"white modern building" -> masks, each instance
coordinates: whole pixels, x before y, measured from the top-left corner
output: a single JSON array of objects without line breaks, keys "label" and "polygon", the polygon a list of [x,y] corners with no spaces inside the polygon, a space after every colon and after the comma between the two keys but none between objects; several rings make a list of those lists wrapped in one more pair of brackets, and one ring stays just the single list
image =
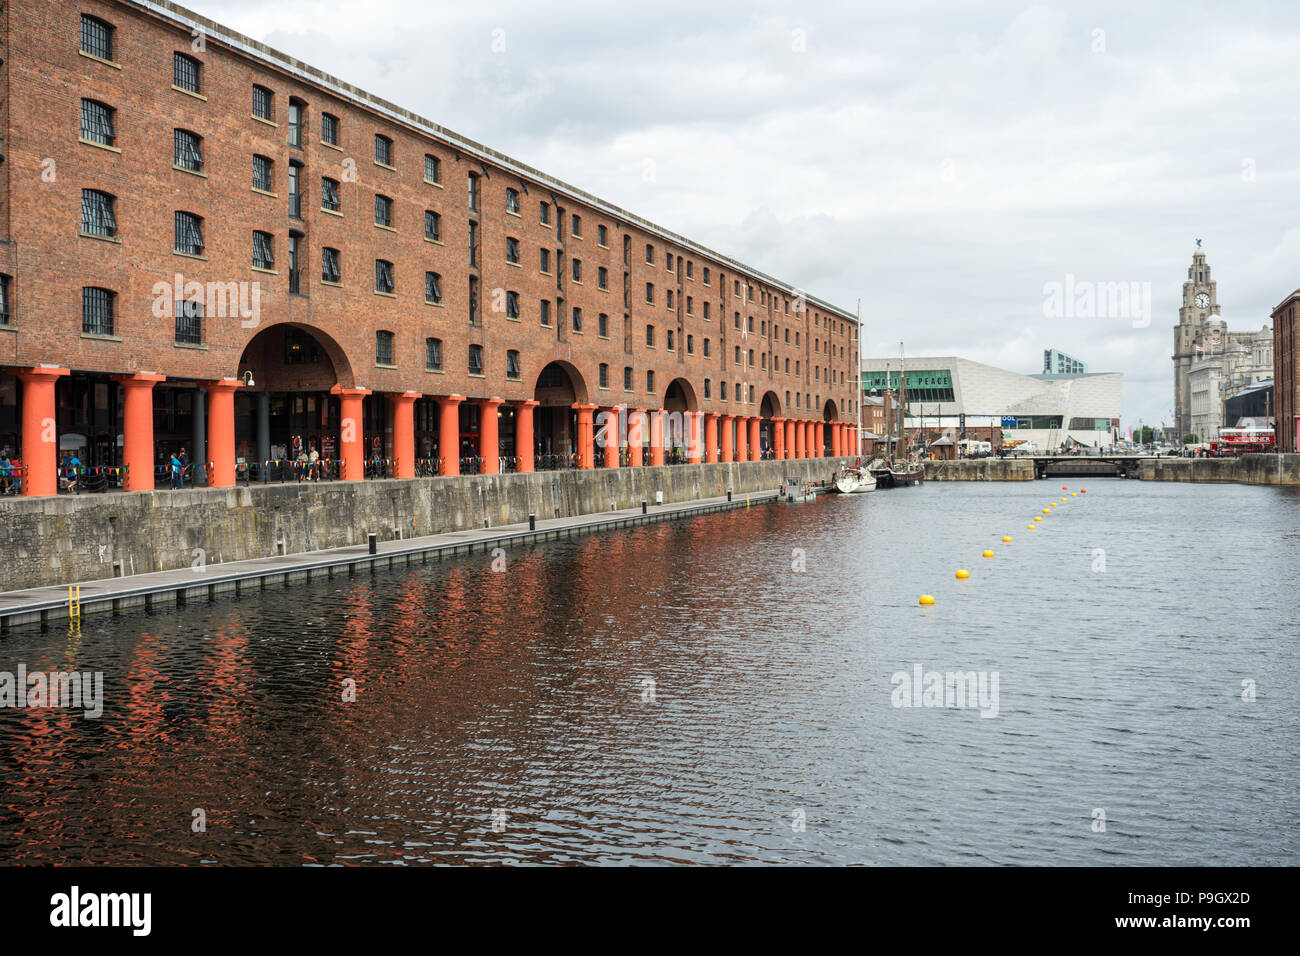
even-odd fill
[{"label": "white modern building", "polygon": [[954,356],[891,358],[863,360],[864,397],[898,391],[900,369],[906,372],[907,428],[928,431],[952,429],[953,435],[1001,426],[1003,441],[1021,440],[1045,452],[1075,443],[1098,449],[1113,444],[1118,434],[1123,384],[1123,373],[1044,374],[1024,375]]}]

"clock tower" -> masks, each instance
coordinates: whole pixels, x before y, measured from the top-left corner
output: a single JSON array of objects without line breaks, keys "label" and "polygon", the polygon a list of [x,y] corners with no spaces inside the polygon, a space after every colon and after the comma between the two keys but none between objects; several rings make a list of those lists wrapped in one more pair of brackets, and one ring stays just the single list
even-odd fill
[{"label": "clock tower", "polygon": [[1175,365],[1174,417],[1179,440],[1191,431],[1191,391],[1188,373],[1194,359],[1216,345],[1222,345],[1226,330],[1221,318],[1215,282],[1211,278],[1211,272],[1198,239],[1183,287],[1182,303],[1179,310],[1179,319],[1174,331],[1174,352],[1172,357]]}]

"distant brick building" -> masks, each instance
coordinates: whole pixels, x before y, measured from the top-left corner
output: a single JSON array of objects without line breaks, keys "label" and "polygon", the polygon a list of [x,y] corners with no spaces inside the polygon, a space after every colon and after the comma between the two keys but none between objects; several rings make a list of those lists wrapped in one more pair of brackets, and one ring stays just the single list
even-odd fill
[{"label": "distant brick building", "polygon": [[[355,479],[372,458],[397,477],[475,469],[608,466],[836,454],[856,446],[858,328],[852,315],[163,0],[11,0],[0,7],[0,119],[5,135],[0,197],[0,447],[22,455],[25,493],[52,493],[56,453],[73,451],[86,465],[127,465],[129,489],[150,489],[156,464],[184,444],[217,486],[232,483],[241,464],[318,454]],[[599,412],[623,407],[627,414],[617,442],[599,441]]]},{"label": "distant brick building", "polygon": [[1292,453],[1300,452],[1300,319],[1296,316],[1300,305],[1300,290],[1295,290],[1272,311],[1274,343],[1273,350],[1274,374],[1273,399],[1275,403],[1276,439],[1278,451]]}]

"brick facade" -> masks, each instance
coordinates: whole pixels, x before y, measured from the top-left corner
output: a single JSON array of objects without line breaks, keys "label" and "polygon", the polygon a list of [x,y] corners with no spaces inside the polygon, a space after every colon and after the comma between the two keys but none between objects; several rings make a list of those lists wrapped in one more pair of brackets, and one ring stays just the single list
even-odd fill
[{"label": "brick facade", "polygon": [[1296,316],[1300,308],[1300,289],[1291,294],[1272,311],[1274,343],[1273,353],[1274,367],[1274,393],[1277,449],[1281,452],[1294,453],[1300,452],[1300,319]]},{"label": "brick facade", "polygon": [[[461,396],[517,403],[537,399],[539,373],[554,361],[568,374],[572,403],[756,417],[855,423],[857,324],[848,313],[640,219],[167,2],[15,0],[5,4],[0,109],[7,133],[0,204],[0,272],[8,278],[9,320],[0,327],[0,366],[16,370],[49,364],[91,375],[158,373],[171,388],[253,375],[255,389],[288,393],[358,387],[377,395]],[[207,301],[200,343],[178,343],[167,288],[200,282]],[[110,194],[117,228],[110,239],[80,234],[83,189]],[[112,335],[88,334],[83,324],[83,287],[109,288],[116,295]],[[95,145],[80,136],[83,98],[114,110],[112,146]],[[309,331],[326,359],[307,368],[281,359],[286,324]],[[100,59],[81,51],[81,14],[94,16],[112,26],[112,56]],[[199,257],[172,248],[177,211],[201,217],[204,247]],[[199,135],[203,166],[195,173],[172,162],[175,129]],[[190,55],[202,65],[198,96],[173,85],[173,54]],[[269,233],[275,263],[263,271],[253,267],[254,231]],[[340,282],[322,280],[322,248],[339,250]],[[393,263],[394,293],[376,293],[375,261]],[[271,160],[270,189],[253,188],[254,155]],[[270,120],[252,115],[255,84],[271,91]],[[341,210],[322,209],[323,177],[337,181]],[[376,225],[375,195],[392,199],[392,228]],[[291,99],[303,105],[300,146],[290,144]],[[290,214],[290,164],[299,164],[301,208]],[[442,369],[426,368],[426,339],[442,340]],[[297,293],[290,293],[290,233],[298,235]],[[377,332],[392,332],[392,361],[378,362]],[[338,146],[323,142],[322,116],[338,117]],[[441,303],[426,302],[427,272],[440,275]],[[376,159],[376,135],[392,140],[391,164]],[[474,344],[482,348],[483,373],[471,375],[468,358]],[[426,238],[425,211],[438,214],[438,239]],[[426,155],[437,159],[439,182],[425,180]],[[469,209],[470,174],[478,176],[477,209]],[[510,350],[518,352],[519,375],[506,375]],[[519,317],[507,316],[507,292],[519,300]],[[518,240],[519,263],[506,261],[510,239]],[[477,267],[471,264],[471,222],[475,222]],[[518,213],[506,209],[509,190],[518,194]],[[383,442],[393,451],[391,412]],[[9,409],[11,433],[20,412]]]}]

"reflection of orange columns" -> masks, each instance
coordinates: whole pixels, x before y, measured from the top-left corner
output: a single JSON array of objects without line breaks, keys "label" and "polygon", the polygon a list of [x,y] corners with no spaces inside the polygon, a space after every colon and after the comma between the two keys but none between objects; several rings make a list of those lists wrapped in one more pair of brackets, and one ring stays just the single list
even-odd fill
[{"label": "reflection of orange columns", "polygon": [[703,413],[695,412],[686,412],[686,428],[687,458],[689,464],[700,464],[703,460],[704,454]]},{"label": "reflection of orange columns", "polygon": [[643,463],[643,446],[645,438],[644,432],[646,423],[645,410],[641,409],[628,409],[628,435],[629,461],[631,467],[641,467]]},{"label": "reflection of orange columns", "polygon": [[760,431],[761,421],[760,417],[754,416],[749,419],[749,460],[753,461],[757,461],[761,460],[762,449],[761,448],[761,435]]},{"label": "reflection of orange columns", "polygon": [[219,381],[204,383],[208,396],[207,421],[207,454],[211,467],[207,480],[208,487],[233,487],[236,481],[234,412],[233,407],[234,391],[243,383],[234,379],[223,379]]},{"label": "reflection of orange columns", "polygon": [[116,376],[115,380],[125,389],[123,462],[127,469],[126,491],[151,491],[154,487],[155,450],[153,428],[153,388],[156,383],[165,380],[165,376],[149,373],[140,373],[133,375]]},{"label": "reflection of orange columns", "polygon": [[415,472],[414,465],[415,453],[413,407],[414,401],[420,397],[420,393],[412,391],[401,393],[391,393],[389,397],[392,409],[393,446],[394,450],[394,476],[399,479],[407,479],[414,478]]},{"label": "reflection of orange columns", "polygon": [[365,453],[363,399],[371,394],[370,390],[357,387],[345,388],[337,384],[331,388],[331,393],[340,397],[340,440],[339,444],[340,476],[341,480],[356,481],[364,479]]},{"label": "reflection of orange columns", "polygon": [[453,394],[449,396],[439,396],[435,399],[439,405],[439,455],[441,459],[440,474],[444,476],[456,476],[460,474],[459,467],[459,406],[464,399],[462,395]]},{"label": "reflection of orange columns", "polygon": [[593,432],[593,413],[596,407],[595,405],[574,402],[571,407],[578,412],[577,452],[579,469],[589,470],[594,467]]},{"label": "reflection of orange columns", "polygon": [[779,460],[785,458],[785,419],[781,418],[773,418],[773,449],[774,459]]},{"label": "reflection of orange columns", "polygon": [[814,447],[816,451],[815,457],[821,458],[825,456],[825,426],[824,422],[817,422],[814,429]]},{"label": "reflection of orange columns", "polygon": [[665,461],[664,446],[664,412],[660,410],[651,410],[650,415],[650,430],[651,464],[655,466],[663,466]]},{"label": "reflection of orange columns", "polygon": [[795,424],[795,447],[796,451],[795,458],[802,459],[806,457],[806,446],[805,442],[806,432],[803,421],[797,421]]},{"label": "reflection of orange columns", "polygon": [[[20,369],[16,373],[23,384],[22,395],[22,425],[21,452],[24,469],[21,486],[23,496],[41,496],[56,495],[58,490],[58,477],[55,379],[71,374],[68,369],[49,367]],[[152,461],[148,473],[152,477]]]},{"label": "reflection of orange columns", "polygon": [[619,468],[620,434],[619,422],[620,414],[620,408],[616,406],[602,410],[609,416],[598,430],[598,442],[603,453],[604,468]]},{"label": "reflection of orange columns", "polygon": [[716,463],[719,459],[718,437],[717,433],[719,416],[714,413],[705,413],[704,418],[706,463]]},{"label": "reflection of orange columns", "polygon": [[733,461],[732,423],[734,416],[726,414],[720,415],[721,427],[720,462],[729,463]]},{"label": "reflection of orange columns", "polygon": [[500,472],[499,433],[498,409],[504,402],[499,398],[492,398],[477,401],[480,411],[480,429],[479,454],[482,459],[480,474],[496,474]]},{"label": "reflection of orange columns", "polygon": [[535,456],[534,443],[534,409],[540,404],[535,400],[512,403],[515,410],[515,453],[518,459],[517,472],[530,473],[534,471]]}]

